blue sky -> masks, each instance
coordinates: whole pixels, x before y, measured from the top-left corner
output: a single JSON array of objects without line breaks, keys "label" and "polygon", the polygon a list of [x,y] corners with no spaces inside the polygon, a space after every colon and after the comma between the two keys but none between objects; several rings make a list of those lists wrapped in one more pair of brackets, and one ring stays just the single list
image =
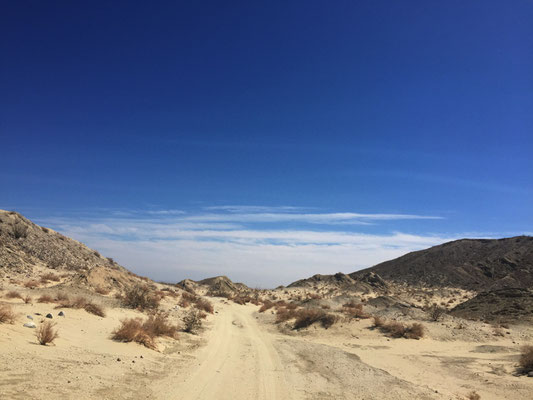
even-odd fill
[{"label": "blue sky", "polygon": [[111,2],[11,2],[4,6],[0,20],[2,61],[0,65],[0,208],[13,209],[91,245],[139,273],[171,281],[221,274],[255,285],[275,285],[320,272],[351,271],[420,248],[463,236],[499,237],[531,232],[533,193],[533,1],[519,0],[511,3],[503,1],[301,2]]}]

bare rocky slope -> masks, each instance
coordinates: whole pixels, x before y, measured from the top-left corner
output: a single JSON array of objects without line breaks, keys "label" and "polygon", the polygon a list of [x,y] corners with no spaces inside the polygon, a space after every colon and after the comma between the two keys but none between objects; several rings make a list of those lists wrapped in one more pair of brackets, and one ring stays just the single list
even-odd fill
[{"label": "bare rocky slope", "polygon": [[349,287],[358,288],[365,284],[376,286],[384,286],[386,281],[413,286],[436,287],[453,287],[480,292],[508,288],[533,288],[533,237],[527,236],[515,237],[492,240],[486,239],[463,239],[432,247],[428,249],[409,253],[403,256],[351,274],[318,275],[292,283],[289,287],[301,287],[312,286],[320,282],[345,288]]},{"label": "bare rocky slope", "polygon": [[0,277],[22,280],[27,279],[32,279],[44,272],[60,273],[67,276],[63,284],[106,289],[125,287],[142,280],[110,258],[104,257],[96,251],[73,239],[67,237],[51,229],[37,225],[16,212],[0,210]]},{"label": "bare rocky slope", "polygon": [[410,253],[396,259],[385,262],[364,270],[351,273],[350,277],[356,279],[370,272],[376,273],[386,280],[413,285],[422,285],[432,287],[456,287],[479,292],[507,288],[528,288],[533,286],[533,237],[527,236],[514,237],[493,240],[485,239],[463,239],[432,247],[428,249]]}]

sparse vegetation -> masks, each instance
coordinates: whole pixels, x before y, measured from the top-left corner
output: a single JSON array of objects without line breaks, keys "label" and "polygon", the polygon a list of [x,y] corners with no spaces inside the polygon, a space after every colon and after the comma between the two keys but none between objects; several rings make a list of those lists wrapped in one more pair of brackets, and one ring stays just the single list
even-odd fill
[{"label": "sparse vegetation", "polygon": [[446,309],[441,307],[435,303],[429,308],[428,313],[432,321],[439,321],[445,313]]},{"label": "sparse vegetation", "polygon": [[70,301],[67,295],[65,300],[61,300],[59,304],[54,308],[66,308],[83,309],[87,312],[101,317],[105,317],[105,312],[103,308],[99,305],[92,302],[81,296],[79,296]]},{"label": "sparse vegetation", "polygon": [[370,318],[370,315],[363,311],[363,305],[360,303],[357,304],[353,302],[349,302],[349,303],[344,304],[342,309],[341,311],[346,315],[351,318],[359,318],[363,319]]},{"label": "sparse vegetation", "polygon": [[214,310],[213,306],[208,300],[204,299],[199,299],[195,302],[195,306],[198,310],[203,311],[208,313],[213,314]]},{"label": "sparse vegetation", "polygon": [[46,345],[49,343],[53,343],[53,341],[59,337],[58,332],[54,328],[56,324],[50,321],[46,321],[40,325],[36,332],[36,336],[38,341],[40,345]]},{"label": "sparse vegetation", "polygon": [[21,294],[19,292],[12,290],[5,295],[6,298],[11,299],[17,299],[15,298],[21,299],[23,298]]},{"label": "sparse vegetation", "polygon": [[101,295],[108,295],[110,292],[110,290],[105,288],[99,287],[95,289],[95,292]]},{"label": "sparse vegetation", "polygon": [[87,312],[97,316],[104,317],[106,316],[105,312],[102,307],[94,303],[88,302],[88,304],[87,302],[83,308],[87,311]]},{"label": "sparse vegetation", "polygon": [[24,283],[24,287],[32,289],[39,286],[39,281],[35,280],[29,280]]},{"label": "sparse vegetation", "polygon": [[47,273],[41,276],[41,281],[52,281],[56,282],[60,281],[60,277],[52,273]]},{"label": "sparse vegetation", "polygon": [[39,297],[37,301],[40,303],[51,303],[55,301],[55,299],[49,295],[45,294]]},{"label": "sparse vegetation", "polygon": [[156,350],[155,338],[162,336],[177,338],[178,327],[170,324],[168,321],[168,316],[165,314],[159,313],[149,317],[148,319],[143,322],[140,318],[132,319],[126,319],[122,321],[120,326],[112,332],[111,339],[122,342],[136,342],[143,345],[148,348]]},{"label": "sparse vegetation", "polygon": [[475,391],[473,391],[469,393],[466,398],[469,400],[480,400],[481,398],[481,396]]},{"label": "sparse vegetation", "polygon": [[410,325],[407,325],[398,321],[387,321],[382,318],[376,315],[373,319],[373,326],[379,329],[383,332],[387,334],[391,337],[396,338],[419,339],[423,337],[425,333],[425,329],[423,325],[419,323],[414,323]]},{"label": "sparse vegetation", "polygon": [[529,373],[529,372],[533,371],[533,345],[527,345],[522,347],[521,352],[519,363],[520,366],[525,373]]},{"label": "sparse vegetation", "polygon": [[23,300],[25,304],[29,304],[32,303],[33,300],[31,296],[27,295],[22,298],[22,300]]},{"label": "sparse vegetation", "polygon": [[184,326],[183,331],[188,333],[197,334],[200,329],[201,329],[202,325],[202,318],[200,310],[191,310],[183,319]]},{"label": "sparse vegetation", "polygon": [[273,302],[269,300],[265,300],[259,310],[260,313],[264,312],[274,307],[274,303]]},{"label": "sparse vegetation", "polygon": [[0,305],[0,323],[5,323],[14,324],[14,323],[16,319],[16,315],[11,306],[6,305],[2,305],[1,307]]},{"label": "sparse vegetation", "polygon": [[12,227],[12,236],[16,239],[22,238],[26,238],[28,233],[28,229],[27,225],[26,225],[21,222],[16,222]]},{"label": "sparse vegetation", "polygon": [[138,286],[133,286],[126,291],[123,298],[123,304],[125,307],[142,310],[151,310],[159,308],[159,298],[152,292],[148,286],[144,285],[136,285]]},{"label": "sparse vegetation", "polygon": [[330,327],[337,321],[337,317],[335,315],[326,313],[322,310],[309,308],[295,311],[295,317],[296,319],[293,326],[293,329],[299,329],[303,328],[308,327],[317,322],[319,322],[326,330]]}]

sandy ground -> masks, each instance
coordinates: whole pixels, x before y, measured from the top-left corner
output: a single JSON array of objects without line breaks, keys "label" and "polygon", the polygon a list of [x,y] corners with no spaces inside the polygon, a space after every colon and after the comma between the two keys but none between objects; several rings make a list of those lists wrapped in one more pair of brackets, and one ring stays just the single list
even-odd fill
[{"label": "sandy ground", "polygon": [[108,337],[122,318],[141,315],[135,311],[117,308],[109,309],[106,318],[95,317],[82,310],[65,310],[66,318],[54,317],[61,335],[54,346],[41,346],[36,343],[32,329],[22,327],[26,314],[56,312],[51,304],[16,304],[16,311],[22,314],[15,325],[0,325],[0,399],[300,399],[464,399],[469,392],[476,390],[483,399],[533,399],[533,378],[512,376],[516,366],[519,335],[514,333],[508,337],[488,340],[483,336],[474,336],[470,340],[453,339],[443,340],[439,330],[450,329],[438,323],[430,330],[430,336],[421,340],[389,339],[369,328],[368,320],[335,326],[327,330],[312,327],[306,331],[281,333],[272,322],[273,315],[269,313],[259,314],[257,306],[231,304],[214,298],[216,313],[209,317],[204,333],[200,336],[181,334],[178,341],[167,339],[158,342],[159,353],[133,343],[116,343]]}]

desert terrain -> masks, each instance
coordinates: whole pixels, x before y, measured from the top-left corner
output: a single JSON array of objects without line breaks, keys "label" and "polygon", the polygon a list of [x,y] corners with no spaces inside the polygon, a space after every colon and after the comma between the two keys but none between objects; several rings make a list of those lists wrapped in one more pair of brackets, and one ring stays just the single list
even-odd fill
[{"label": "desert terrain", "polygon": [[0,211],[0,399],[491,399],[533,399],[533,349],[533,294],[530,287],[533,280],[533,239],[527,236],[498,241],[460,241],[408,255],[354,274],[319,275],[273,289],[252,289],[222,276],[199,281],[186,280],[176,283],[162,283],[138,276],[93,250],[48,228],[40,227],[15,212]]}]

